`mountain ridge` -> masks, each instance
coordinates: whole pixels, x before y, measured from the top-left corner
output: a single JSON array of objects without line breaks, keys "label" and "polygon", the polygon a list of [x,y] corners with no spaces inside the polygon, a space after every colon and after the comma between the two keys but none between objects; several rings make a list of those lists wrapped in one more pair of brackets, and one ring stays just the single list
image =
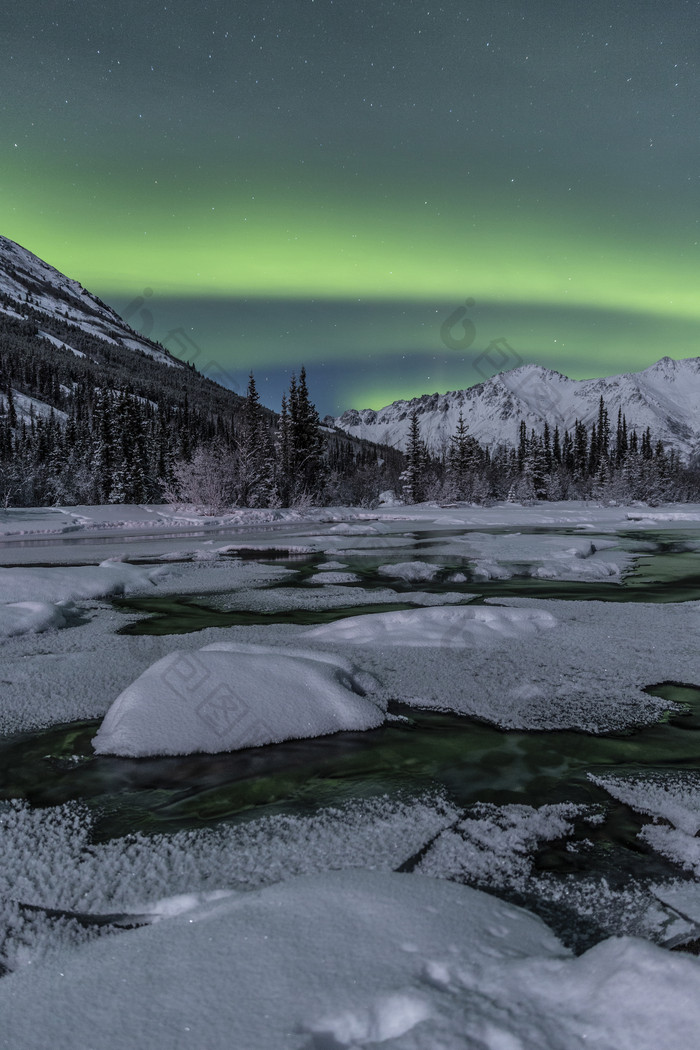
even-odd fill
[{"label": "mountain ridge", "polygon": [[[72,324],[86,333],[116,345],[122,345],[131,350],[136,350],[172,367],[183,368],[187,366],[161,346],[144,337],[119,316],[116,311],[86,289],[76,280],[67,276],[29,250],[8,238],[0,235],[0,296],[20,304],[25,304],[34,310],[51,318]],[[12,307],[0,302],[0,312],[21,317]]]},{"label": "mountain ridge", "polygon": [[417,411],[423,437],[431,452],[438,454],[443,451],[455,429],[461,411],[473,437],[484,445],[517,444],[521,421],[525,422],[528,431],[542,432],[545,421],[563,431],[573,429],[576,419],[588,425],[595,420],[602,395],[612,426],[616,423],[618,408],[625,415],[628,428],[643,432],[648,426],[656,438],[686,457],[700,448],[700,357],[675,359],[666,356],[641,371],[575,381],[557,370],[534,364],[526,364],[498,374],[474,386],[441,394],[425,394],[410,400],[398,400],[380,409],[350,409],[334,419],[335,425],[350,434],[405,450],[412,411]]}]

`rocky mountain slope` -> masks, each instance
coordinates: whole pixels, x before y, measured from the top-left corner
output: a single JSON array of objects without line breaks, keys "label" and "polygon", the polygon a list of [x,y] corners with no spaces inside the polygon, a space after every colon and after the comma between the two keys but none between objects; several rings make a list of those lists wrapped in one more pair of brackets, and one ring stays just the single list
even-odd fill
[{"label": "rocky mountain slope", "polygon": [[121,319],[117,313],[73,279],[67,277],[26,249],[5,237],[0,236],[0,311],[11,316],[22,316],[22,309],[25,305],[52,318],[66,322],[93,336],[113,345],[135,350],[173,367],[184,368],[184,364],[161,347],[142,336]]}]

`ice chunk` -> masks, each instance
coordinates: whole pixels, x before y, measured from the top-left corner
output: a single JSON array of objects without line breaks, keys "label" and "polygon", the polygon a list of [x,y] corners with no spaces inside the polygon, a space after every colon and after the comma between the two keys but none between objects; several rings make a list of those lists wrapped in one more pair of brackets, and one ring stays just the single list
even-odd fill
[{"label": "ice chunk", "polygon": [[666,819],[677,828],[689,835],[696,836],[700,830],[700,774],[694,771],[670,771],[666,773],[656,772],[641,776],[597,776],[589,773],[589,779],[603,788],[613,797],[642,813]]},{"label": "ice chunk", "polygon": [[421,561],[411,561],[395,564],[387,564],[377,567],[378,574],[388,577],[402,579],[411,582],[430,581],[434,579],[441,570],[441,566]]},{"label": "ice chunk", "polygon": [[[603,788],[612,796],[641,813],[655,817],[654,823],[645,825],[638,836],[655,850],[700,877],[700,840],[696,837],[700,831],[700,775],[694,771],[670,771],[666,773],[657,772],[637,777],[607,776],[599,777],[589,773],[589,779]],[[656,823],[658,818],[669,822],[672,826]]]},{"label": "ice chunk", "polygon": [[308,582],[317,584],[334,585],[341,585],[360,582],[360,577],[353,573],[336,571],[323,571],[315,574],[310,577]]}]

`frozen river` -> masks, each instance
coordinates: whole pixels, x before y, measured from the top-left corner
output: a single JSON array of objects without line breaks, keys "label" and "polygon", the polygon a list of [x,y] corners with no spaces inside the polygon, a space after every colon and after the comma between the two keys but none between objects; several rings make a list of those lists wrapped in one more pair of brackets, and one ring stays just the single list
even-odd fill
[{"label": "frozen river", "polygon": [[[84,508],[68,522],[54,511],[6,514],[0,550],[0,632],[4,633],[0,671],[0,900],[2,987],[54,964],[116,939],[128,946],[130,917],[148,933],[157,903],[185,894],[201,905],[206,895],[247,892],[337,870],[384,872],[469,886],[542,917],[567,949],[585,953],[614,934],[672,946],[700,937],[700,862],[694,833],[700,828],[700,657],[700,508],[610,508],[557,504],[518,508],[392,508],[382,512],[308,512],[306,519],[250,522],[168,517],[151,509],[120,521],[115,508]],[[202,660],[211,648],[222,654],[233,682],[243,651],[271,667],[276,660],[341,661],[381,713],[375,728],[316,735],[320,729],[261,746],[203,754],[195,737],[174,748],[193,754],[95,754],[91,742],[112,702],[127,688],[145,705],[160,660]],[[280,1042],[279,1032],[250,1045],[316,1047],[375,1045],[378,1025],[363,1037],[312,1035]],[[411,1047],[435,1010],[397,1010],[408,1024],[388,1046]],[[442,1046],[499,1046],[499,1041],[461,1042],[455,1034]],[[24,1033],[12,1050],[34,1045]]]}]

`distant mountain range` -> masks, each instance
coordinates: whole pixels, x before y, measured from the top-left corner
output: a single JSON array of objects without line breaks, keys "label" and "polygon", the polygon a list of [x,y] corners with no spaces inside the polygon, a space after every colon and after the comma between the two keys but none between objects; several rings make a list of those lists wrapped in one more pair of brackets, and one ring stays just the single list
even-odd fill
[{"label": "distant mountain range", "polygon": [[596,379],[573,380],[558,372],[533,364],[506,371],[468,389],[398,401],[381,409],[348,410],[334,420],[335,425],[352,435],[401,449],[406,447],[411,413],[417,412],[423,438],[432,452],[439,453],[449,442],[462,412],[470,433],[482,444],[491,447],[500,443],[517,444],[521,421],[540,434],[546,420],[552,429],[558,424],[560,432],[572,429],[577,419],[588,425],[596,419],[602,394],[614,433],[619,408],[625,415],[628,427],[641,433],[649,427],[654,439],[678,450],[684,457],[700,448],[700,357],[678,360],[665,357],[643,371]]},{"label": "distant mountain range", "polygon": [[[54,414],[65,419],[65,393],[79,385],[128,391],[151,401],[182,407],[185,399],[208,420],[235,415],[242,402],[240,396],[207,378],[129,326],[111,307],[20,245],[0,235],[0,352],[33,359],[31,375],[12,370],[10,374],[18,417]],[[597,417],[600,395],[604,397],[613,429],[621,407],[630,429],[645,430],[686,456],[700,448],[700,358],[676,360],[666,357],[644,371],[603,378],[578,381],[534,364],[507,371],[468,389],[398,401],[382,409],[348,410],[338,417],[323,420],[353,438],[401,449],[405,448],[411,412],[417,411],[424,440],[435,454],[447,445],[462,411],[470,432],[482,445],[517,444],[520,422],[540,433],[546,420],[562,429],[572,429],[576,419],[588,425]],[[60,372],[58,385],[41,378],[41,361],[45,368]],[[5,409],[7,400],[0,380],[0,409]]]}]

